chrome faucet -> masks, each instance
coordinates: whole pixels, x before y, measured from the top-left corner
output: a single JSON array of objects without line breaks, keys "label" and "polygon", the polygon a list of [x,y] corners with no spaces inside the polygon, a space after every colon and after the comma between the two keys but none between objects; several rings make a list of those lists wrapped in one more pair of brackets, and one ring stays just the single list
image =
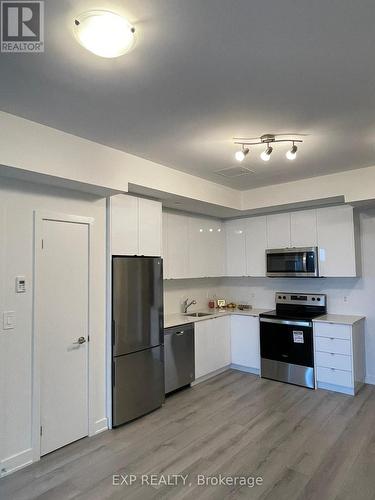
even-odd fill
[{"label": "chrome faucet", "polygon": [[192,300],[189,304],[189,299],[187,298],[183,303],[183,312],[186,314],[188,310],[188,308],[192,305],[193,305],[197,304],[196,300]]}]

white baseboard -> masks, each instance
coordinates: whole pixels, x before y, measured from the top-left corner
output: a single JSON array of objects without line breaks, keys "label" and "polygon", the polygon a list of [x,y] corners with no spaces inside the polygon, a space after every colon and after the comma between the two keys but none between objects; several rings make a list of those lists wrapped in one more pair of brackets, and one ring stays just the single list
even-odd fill
[{"label": "white baseboard", "polygon": [[260,375],[260,369],[253,368],[242,366],[244,365],[232,364],[229,367],[236,370],[254,374],[256,375]]},{"label": "white baseboard", "polygon": [[107,417],[105,417],[95,422],[94,427],[94,435],[98,434],[107,430],[108,430],[108,421]]},{"label": "white baseboard", "polygon": [[375,385],[375,376],[373,375],[367,375],[365,378],[365,383],[368,384]]},{"label": "white baseboard", "polygon": [[335,392],[337,392],[349,395],[354,396],[355,394],[354,388],[349,387],[337,386],[338,385],[322,382],[318,382],[317,384],[317,388],[319,389],[323,389]]},{"label": "white baseboard", "polygon": [[191,386],[201,383],[213,377],[226,371],[230,369],[230,365],[228,365],[224,367],[214,371],[197,379],[194,380],[191,384]]},{"label": "white baseboard", "polygon": [[0,461],[0,477],[3,477],[20,469],[32,463],[33,461],[33,456],[32,449],[30,448],[4,459]]}]

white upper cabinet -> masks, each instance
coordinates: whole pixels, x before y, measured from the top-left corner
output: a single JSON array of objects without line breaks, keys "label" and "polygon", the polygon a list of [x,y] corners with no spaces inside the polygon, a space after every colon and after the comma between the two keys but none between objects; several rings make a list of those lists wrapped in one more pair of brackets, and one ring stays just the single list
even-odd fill
[{"label": "white upper cabinet", "polygon": [[355,238],[355,231],[353,215],[353,207],[345,205],[341,206],[317,209],[317,232],[319,251],[319,261],[320,275],[328,277],[352,277],[357,276]]},{"label": "white upper cabinet", "polygon": [[208,228],[207,235],[208,251],[206,257],[206,266],[207,272],[206,276],[212,277],[223,276],[225,273],[225,236],[224,227],[221,221],[208,220],[206,226]]},{"label": "white upper cabinet", "polygon": [[215,277],[224,275],[225,267],[225,233],[223,224],[217,220],[209,218],[164,212],[163,219],[163,239],[165,247],[164,255],[165,261],[164,265],[165,267],[164,278],[187,278]]},{"label": "white upper cabinet", "polygon": [[266,264],[265,251],[267,247],[267,229],[266,216],[262,216],[258,217],[253,217],[245,220],[246,256],[246,273],[248,276],[259,277],[264,277],[266,274]]},{"label": "white upper cabinet", "polygon": [[291,247],[311,247],[317,245],[317,233],[316,210],[307,210],[303,211],[293,212],[290,214],[291,220]]},{"label": "white upper cabinet", "polygon": [[134,255],[157,256],[161,256],[162,222],[162,211],[160,202],[159,202],[122,194],[111,197],[109,201],[110,219],[110,239],[111,253],[114,255]]},{"label": "white upper cabinet", "polygon": [[189,262],[188,275],[192,278],[207,276],[206,261],[207,263],[208,245],[208,228],[205,219],[197,217],[189,217],[188,224],[188,252]]},{"label": "white upper cabinet", "polygon": [[[194,278],[227,276],[240,277],[245,276],[262,277],[266,275],[265,249],[318,246],[320,257],[319,263],[321,276],[356,276],[355,227],[353,220],[353,209],[349,206],[337,206],[327,208],[315,209],[263,216],[258,216],[221,222],[212,218],[169,213],[165,214],[163,219],[164,265],[166,278]],[[134,199],[126,201],[129,213],[124,213],[124,206],[119,207],[113,203],[113,210],[117,217],[117,221],[114,225],[119,247],[128,249],[121,253],[136,254],[133,235],[137,228],[132,206]],[[151,201],[147,200],[146,209],[140,209],[140,218],[143,222],[142,227],[150,226],[152,215],[159,212],[151,210]],[[157,240],[157,230],[154,226],[146,238],[140,238],[141,245],[150,253],[152,241]],[[121,231],[123,223],[125,216],[127,221],[127,232]]]},{"label": "white upper cabinet", "polygon": [[162,244],[161,245],[162,233],[162,206],[160,202],[141,198],[139,198],[139,245],[139,251],[140,255],[151,256],[160,256]]},{"label": "white upper cabinet", "polygon": [[276,214],[267,216],[267,245],[269,249],[273,249],[286,248],[291,246],[291,232],[290,217],[290,213],[283,213],[281,214]]},{"label": "white upper cabinet", "polygon": [[138,226],[138,198],[131,196],[121,195],[117,195],[110,198],[109,205],[110,203],[111,239],[111,253],[114,255],[137,255],[139,247]]},{"label": "white upper cabinet", "polygon": [[246,221],[241,219],[225,222],[226,244],[226,276],[244,276],[247,274],[246,267],[246,238],[245,234],[246,226]]},{"label": "white upper cabinet", "polygon": [[186,216],[163,212],[163,239],[165,247],[163,254],[164,254],[164,278],[184,278],[188,277],[189,260],[188,251],[188,226],[189,218]]}]

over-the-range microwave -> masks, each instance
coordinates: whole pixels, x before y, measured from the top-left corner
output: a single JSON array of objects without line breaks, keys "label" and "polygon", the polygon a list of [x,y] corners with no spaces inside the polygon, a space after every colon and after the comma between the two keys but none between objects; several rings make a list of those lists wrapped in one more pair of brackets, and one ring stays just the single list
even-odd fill
[{"label": "over-the-range microwave", "polygon": [[300,247],[296,248],[270,249],[266,250],[266,276],[271,277],[319,277],[318,252],[318,247]]}]

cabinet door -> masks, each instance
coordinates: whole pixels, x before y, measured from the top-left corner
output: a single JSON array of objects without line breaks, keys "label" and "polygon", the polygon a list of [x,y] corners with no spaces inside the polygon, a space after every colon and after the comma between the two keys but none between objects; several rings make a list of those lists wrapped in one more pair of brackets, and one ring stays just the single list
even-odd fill
[{"label": "cabinet door", "polygon": [[260,369],[260,353],[259,330],[259,320],[257,317],[237,316],[231,316],[231,349],[232,363],[238,365],[253,369],[256,371]]},{"label": "cabinet door", "polygon": [[205,241],[206,248],[205,265],[208,278],[209,277],[219,277],[225,275],[225,234],[223,224],[219,221],[217,221],[213,220],[207,220],[207,238]]},{"label": "cabinet door", "polygon": [[207,254],[208,228],[206,222],[203,218],[195,217],[189,217],[188,222],[188,254],[189,262],[188,277],[194,278],[205,277],[207,274],[206,266]]},{"label": "cabinet door", "polygon": [[246,220],[246,272],[247,276],[262,277],[266,276],[266,258],[265,253],[267,246],[267,233],[266,216],[254,217]]},{"label": "cabinet door", "polygon": [[210,348],[210,355],[212,360],[211,371],[214,371],[227,366],[231,363],[230,338],[230,316],[212,319],[207,321],[208,333]]},{"label": "cabinet door", "polygon": [[167,250],[166,254],[168,273],[168,278],[186,278],[188,274],[188,216],[183,215],[168,213],[166,222],[167,226],[166,232],[167,246]]},{"label": "cabinet door", "polygon": [[211,372],[212,370],[213,362],[212,364],[211,353],[210,338],[208,334],[208,330],[207,326],[210,320],[205,321],[201,321],[194,324],[195,348],[195,378],[197,379]]},{"label": "cabinet door", "polygon": [[163,277],[164,279],[168,279],[171,277],[169,267],[170,267],[169,263],[168,248],[168,213],[164,212],[163,211],[162,218],[162,255],[161,255],[163,259]]},{"label": "cabinet door", "polygon": [[320,275],[330,277],[351,277],[356,276],[355,232],[354,231],[353,208],[349,206],[340,206],[336,207],[332,207],[317,209],[317,229],[319,252],[319,257]]},{"label": "cabinet door", "polygon": [[283,214],[278,214],[267,216],[267,244],[269,249],[273,249],[284,248],[290,247],[291,243],[290,226],[290,213],[281,213]]},{"label": "cabinet door", "polygon": [[138,216],[138,198],[136,197],[120,194],[110,198],[111,236],[111,253],[114,255],[137,255],[139,252]]},{"label": "cabinet door", "polygon": [[160,202],[139,198],[139,254],[147,256],[161,256],[162,223],[162,207]]},{"label": "cabinet door", "polygon": [[226,276],[246,276],[246,251],[245,230],[246,222],[242,219],[225,222],[226,244]]},{"label": "cabinet door", "polygon": [[302,247],[317,246],[317,233],[316,214],[316,210],[307,210],[305,211],[291,212],[291,247]]}]

